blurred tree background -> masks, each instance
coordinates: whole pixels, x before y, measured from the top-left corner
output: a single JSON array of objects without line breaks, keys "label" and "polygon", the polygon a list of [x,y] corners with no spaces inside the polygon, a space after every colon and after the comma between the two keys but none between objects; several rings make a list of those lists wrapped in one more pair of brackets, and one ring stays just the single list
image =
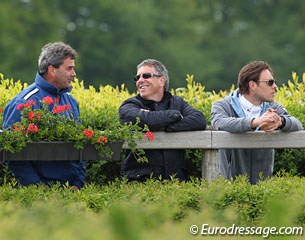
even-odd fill
[{"label": "blurred tree background", "polygon": [[305,1],[299,0],[292,1],[280,0],[153,0],[77,0],[70,1],[54,0],[1,0],[0,5],[0,71],[6,76],[29,83],[33,82],[37,68],[37,62],[41,47],[47,42],[62,41],[68,43],[78,51],[77,68],[78,78],[85,81],[86,85],[99,86],[109,84],[113,86],[124,84],[131,91],[135,90],[132,79],[138,63],[147,58],[155,58],[167,65],[170,75],[172,88],[184,86],[186,74],[194,74],[196,81],[201,83],[209,90],[224,90],[230,88],[236,81],[238,72],[243,65],[252,60],[265,60],[273,66],[278,83],[284,83],[291,78],[291,72],[295,71],[300,74],[304,71],[305,33]]}]

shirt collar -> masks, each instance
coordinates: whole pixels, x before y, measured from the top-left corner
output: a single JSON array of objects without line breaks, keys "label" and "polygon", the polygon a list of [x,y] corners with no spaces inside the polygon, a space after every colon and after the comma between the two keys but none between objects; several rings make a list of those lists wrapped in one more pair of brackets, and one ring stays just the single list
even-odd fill
[{"label": "shirt collar", "polygon": [[260,113],[263,107],[263,104],[262,104],[258,106],[254,105],[250,102],[242,95],[241,96],[239,99],[241,105],[243,109],[246,116],[259,116]]}]

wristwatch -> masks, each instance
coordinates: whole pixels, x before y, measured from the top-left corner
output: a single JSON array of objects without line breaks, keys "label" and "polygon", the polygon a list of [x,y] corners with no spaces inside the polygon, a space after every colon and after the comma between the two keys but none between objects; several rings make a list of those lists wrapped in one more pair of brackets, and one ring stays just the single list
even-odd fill
[{"label": "wristwatch", "polygon": [[282,116],[281,117],[281,121],[282,123],[280,127],[279,128],[279,129],[283,129],[284,128],[286,123],[286,119]]}]

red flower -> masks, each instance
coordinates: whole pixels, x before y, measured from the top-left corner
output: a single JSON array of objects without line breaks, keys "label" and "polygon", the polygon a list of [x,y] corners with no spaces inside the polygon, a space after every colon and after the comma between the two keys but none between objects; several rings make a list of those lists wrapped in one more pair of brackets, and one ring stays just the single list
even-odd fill
[{"label": "red flower", "polygon": [[100,136],[97,140],[98,143],[102,142],[101,141],[106,144],[107,142],[108,144],[108,138],[104,136]]},{"label": "red flower", "polygon": [[36,114],[33,112],[28,112],[28,119],[31,121],[34,117],[35,119]]},{"label": "red flower", "polygon": [[37,114],[33,112],[28,112],[28,118],[30,121],[34,119],[35,118],[38,120],[40,120],[41,116],[40,114]]},{"label": "red flower", "polygon": [[64,110],[67,111],[71,110],[71,106],[68,104],[64,104],[66,105],[63,105]]},{"label": "red flower", "polygon": [[27,107],[34,106],[36,105],[36,102],[32,100],[28,100],[25,104],[22,104],[22,103],[18,105],[17,104],[16,110],[20,110]]},{"label": "red flower", "polygon": [[22,126],[18,127],[17,125],[13,125],[14,132],[15,131],[23,131],[24,129],[24,127]]},{"label": "red flower", "polygon": [[91,139],[94,133],[93,131],[89,129],[85,129],[83,132],[83,134],[87,136],[88,139]]},{"label": "red flower", "polygon": [[52,111],[54,114],[57,114],[63,111],[62,106],[55,106]]},{"label": "red flower", "polygon": [[25,109],[26,107],[35,106],[36,104],[37,103],[33,100],[28,100],[24,105]]},{"label": "red flower", "polygon": [[44,102],[48,105],[50,105],[54,103],[53,99],[51,98],[53,97],[47,96],[43,98],[42,101],[43,102]]},{"label": "red flower", "polygon": [[24,108],[24,104],[19,104],[18,106],[17,104],[16,110],[20,110]]},{"label": "red flower", "polygon": [[4,112],[3,111],[1,107],[0,109],[0,113]]},{"label": "red flower", "polygon": [[67,104],[66,105],[62,105],[62,106],[59,105],[54,107],[52,111],[55,115],[56,114],[69,110],[71,110],[71,106]]},{"label": "red flower", "polygon": [[38,128],[34,123],[30,123],[28,126],[27,130],[29,131],[27,132],[36,132],[37,133],[38,132]]},{"label": "red flower", "polygon": [[145,137],[150,141],[152,141],[154,138],[154,134],[151,132],[147,132],[144,134],[144,138]]}]

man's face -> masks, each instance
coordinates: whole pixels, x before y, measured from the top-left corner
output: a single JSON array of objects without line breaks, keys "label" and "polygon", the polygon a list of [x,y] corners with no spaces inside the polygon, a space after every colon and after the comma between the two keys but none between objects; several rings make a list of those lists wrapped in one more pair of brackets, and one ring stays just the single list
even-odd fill
[{"label": "man's face", "polygon": [[164,91],[164,77],[162,76],[151,76],[147,78],[143,78],[143,74],[149,73],[147,74],[153,74],[158,75],[157,71],[156,71],[155,67],[151,66],[146,66],[144,65],[138,69],[137,74],[138,75],[140,76],[136,84],[137,89],[141,97],[144,99],[157,101],[161,101]]},{"label": "man's face", "polygon": [[275,82],[270,86],[267,81],[273,79],[273,77],[269,70],[268,71],[267,69],[262,71],[260,77],[259,82],[257,82],[257,86],[256,88],[254,97],[259,101],[262,102],[273,102],[274,100],[275,95],[277,86]]},{"label": "man's face", "polygon": [[69,88],[71,85],[73,80],[76,75],[75,69],[75,65],[74,60],[70,58],[66,58],[63,63],[59,68],[55,68],[54,71],[54,76],[53,85],[55,85],[60,90]]}]

